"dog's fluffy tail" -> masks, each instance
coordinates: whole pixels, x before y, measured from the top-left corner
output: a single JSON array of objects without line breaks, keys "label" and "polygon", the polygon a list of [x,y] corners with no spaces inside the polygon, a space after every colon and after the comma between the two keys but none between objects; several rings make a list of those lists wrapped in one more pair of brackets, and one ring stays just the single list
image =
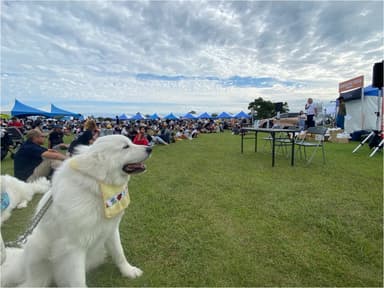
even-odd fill
[{"label": "dog's fluffy tail", "polygon": [[47,192],[50,189],[51,185],[50,181],[46,178],[45,177],[41,177],[36,180],[30,183],[28,183],[30,190],[29,190],[32,195],[36,194],[37,193],[43,194]]}]

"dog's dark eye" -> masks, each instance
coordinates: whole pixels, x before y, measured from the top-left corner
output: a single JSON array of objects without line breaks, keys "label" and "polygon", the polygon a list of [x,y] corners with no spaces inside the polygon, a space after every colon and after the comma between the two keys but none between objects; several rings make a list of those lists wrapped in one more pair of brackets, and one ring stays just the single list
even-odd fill
[{"label": "dog's dark eye", "polygon": [[128,149],[130,146],[128,144],[124,146],[123,149]]}]

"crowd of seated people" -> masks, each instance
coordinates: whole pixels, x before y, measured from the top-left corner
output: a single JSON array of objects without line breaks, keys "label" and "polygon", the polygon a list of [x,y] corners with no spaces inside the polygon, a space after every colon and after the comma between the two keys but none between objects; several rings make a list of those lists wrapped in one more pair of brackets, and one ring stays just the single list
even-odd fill
[{"label": "crowd of seated people", "polygon": [[[108,119],[104,120],[99,118],[98,121],[94,119],[89,119],[95,123],[95,127],[92,131],[94,140],[98,137],[115,134],[120,134],[130,138],[133,141],[140,128],[144,126],[144,134],[148,141],[148,145],[153,145],[157,144],[168,145],[177,141],[184,140],[192,140],[202,133],[217,133],[237,126],[238,121],[234,119],[228,120],[223,119],[173,120],[146,120],[134,121],[130,120],[126,121],[117,121],[113,119]],[[86,125],[87,121],[74,119],[70,120],[46,119],[42,118],[24,119],[18,119],[15,117],[9,120],[2,119],[0,123],[2,127],[17,127],[24,135],[32,129],[36,129],[48,137],[48,149],[65,150],[71,146],[64,144],[64,135],[73,135],[74,141],[79,142],[78,138],[84,138],[84,132],[87,130]]]},{"label": "crowd of seated people", "polygon": [[[43,163],[41,159],[45,159],[47,155],[59,160],[72,156],[75,146],[79,144],[86,145],[91,145],[96,138],[108,135],[116,134],[120,134],[130,138],[135,143],[141,145],[167,145],[179,141],[190,141],[197,137],[203,133],[218,133],[238,125],[238,121],[233,119],[229,121],[208,119],[201,120],[148,120],[132,121],[96,120],[90,118],[86,120],[65,120],[37,118],[38,119],[18,119],[14,117],[10,120],[1,119],[1,127],[15,127],[21,131],[26,137],[28,145],[33,139],[37,144],[33,147],[44,146],[43,142],[47,142],[48,149],[39,148],[36,164]],[[64,136],[73,136],[72,144],[64,144]],[[24,173],[23,180],[28,179],[32,176]],[[17,155],[17,159],[21,159],[19,162],[24,163],[20,155]],[[60,152],[63,157],[58,154],[54,154],[55,150]],[[30,168],[30,172],[40,165],[35,165],[34,169]],[[39,133],[30,133],[30,131],[36,131]],[[52,171],[47,168],[47,172]],[[43,155],[46,150],[48,152]]]},{"label": "crowd of seated people", "polygon": [[191,140],[197,137],[201,133],[210,133],[223,132],[225,127],[229,126],[228,124],[221,121],[209,120],[142,120],[138,121],[120,121],[117,123],[110,121],[106,121],[98,123],[98,128],[100,131],[100,136],[115,134],[121,134],[128,137],[133,141],[143,126],[144,128],[144,132],[148,141],[149,145],[161,144],[166,145],[173,143],[180,140]]},{"label": "crowd of seated people", "polygon": [[[120,134],[130,138],[135,143],[139,145],[150,145],[152,146],[157,144],[166,145],[179,141],[190,141],[197,137],[202,133],[217,133],[238,125],[238,121],[232,119],[231,121],[206,119],[207,120],[151,120],[129,121],[118,121],[108,120],[98,121],[90,118],[85,121],[77,120],[67,120],[63,121],[55,119],[43,119],[43,118],[20,120],[15,117],[8,121],[2,119],[0,123],[2,127],[13,127],[19,129],[25,136],[25,141],[16,153],[14,157],[14,176],[25,181],[33,181],[39,177],[50,177],[54,170],[58,168],[63,160],[72,156],[76,151],[75,147],[78,145],[90,145],[99,137],[115,134]],[[64,143],[64,136],[73,136],[73,140],[69,145]]]}]

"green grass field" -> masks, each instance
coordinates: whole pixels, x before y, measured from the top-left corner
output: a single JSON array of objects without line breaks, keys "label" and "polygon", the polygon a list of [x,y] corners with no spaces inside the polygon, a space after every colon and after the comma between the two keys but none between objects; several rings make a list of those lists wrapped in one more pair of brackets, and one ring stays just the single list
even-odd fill
[{"label": "green grass field", "polygon": [[[321,152],[317,154],[312,164],[307,167],[303,161],[298,160],[293,168],[288,159],[281,155],[277,156],[275,168],[271,168],[271,156],[269,152],[253,153],[253,141],[246,141],[244,153],[240,154],[240,137],[227,132],[219,134],[205,134],[192,141],[184,140],[168,146],[155,146],[152,157],[147,161],[147,172],[132,178],[130,184],[131,202],[121,224],[121,238],[128,261],[144,270],[143,276],[133,280],[121,277],[119,272],[109,259],[103,266],[89,273],[87,282],[89,286],[153,286],[300,286],[383,287],[383,156],[381,151],[370,159],[368,147],[364,145],[356,154],[351,153],[358,143],[340,144],[326,143],[326,164],[322,165]],[[2,228],[3,238],[7,241],[12,240],[25,229],[39,197],[37,195],[28,208],[15,211]],[[12,160],[8,157],[2,164],[1,174],[12,174]]]}]

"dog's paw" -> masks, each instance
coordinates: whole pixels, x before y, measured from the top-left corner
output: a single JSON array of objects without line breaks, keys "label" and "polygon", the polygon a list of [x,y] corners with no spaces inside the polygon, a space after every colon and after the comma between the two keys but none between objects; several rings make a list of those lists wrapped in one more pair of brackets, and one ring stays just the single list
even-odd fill
[{"label": "dog's paw", "polygon": [[134,278],[140,277],[143,273],[143,271],[142,270],[138,268],[133,266],[128,266],[130,267],[125,267],[121,269],[121,272],[123,276],[128,277],[133,279]]}]

